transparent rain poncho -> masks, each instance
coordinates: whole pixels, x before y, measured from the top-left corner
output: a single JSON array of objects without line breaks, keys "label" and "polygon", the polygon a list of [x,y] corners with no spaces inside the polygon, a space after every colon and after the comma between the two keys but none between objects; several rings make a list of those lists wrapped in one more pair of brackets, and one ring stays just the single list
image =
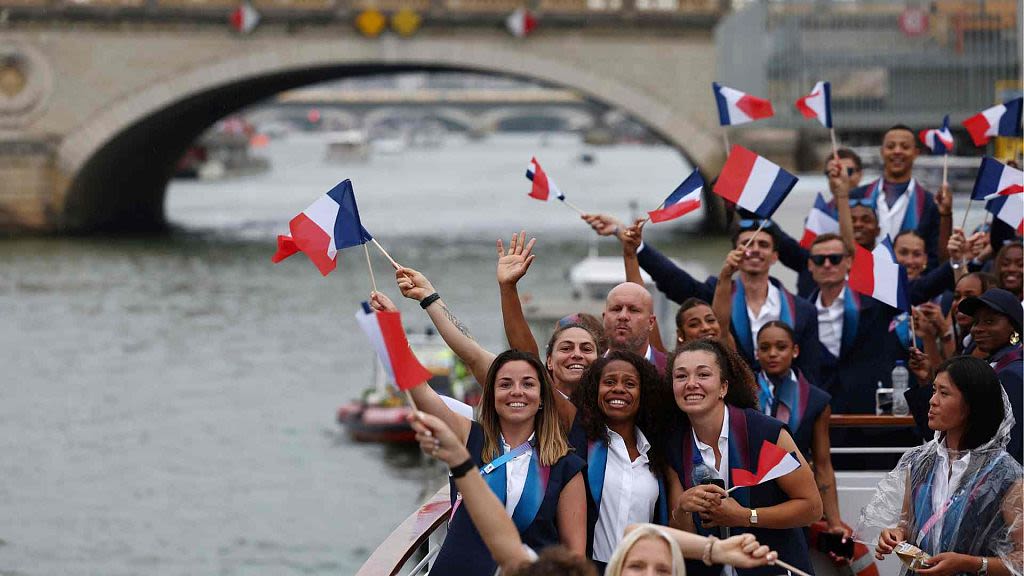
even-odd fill
[{"label": "transparent rain poncho", "polygon": [[[998,431],[990,441],[964,454],[967,464],[963,474],[949,492],[952,496],[943,504],[934,507],[932,500],[932,489],[936,474],[947,474],[947,469],[939,453],[945,453],[943,441],[938,432],[928,443],[910,450],[903,455],[896,468],[881,481],[872,500],[862,511],[854,538],[874,547],[884,528],[904,528],[905,540],[931,556],[944,552],[955,552],[972,556],[1000,557],[1013,574],[1022,576],[1022,518],[1022,467],[1005,451],[1014,422],[1009,400],[1003,390],[1004,416]],[[908,557],[903,556],[902,575],[907,572]]]}]

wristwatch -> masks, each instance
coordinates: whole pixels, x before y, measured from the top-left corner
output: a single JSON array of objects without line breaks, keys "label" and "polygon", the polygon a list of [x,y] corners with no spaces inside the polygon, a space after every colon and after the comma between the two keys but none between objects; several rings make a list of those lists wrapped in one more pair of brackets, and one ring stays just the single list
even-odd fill
[{"label": "wristwatch", "polygon": [[988,557],[982,557],[982,563],[980,568],[977,573],[980,576],[987,576],[988,572]]},{"label": "wristwatch", "polygon": [[758,523],[758,517],[757,510],[755,509],[751,509],[750,512],[750,516],[749,521],[751,526],[757,525]]}]

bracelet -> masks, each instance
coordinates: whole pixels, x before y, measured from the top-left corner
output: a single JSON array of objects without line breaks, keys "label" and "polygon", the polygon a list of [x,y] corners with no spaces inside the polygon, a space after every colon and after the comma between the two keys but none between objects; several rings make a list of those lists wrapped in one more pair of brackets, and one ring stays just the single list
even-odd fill
[{"label": "bracelet", "polygon": [[436,301],[441,298],[437,292],[434,292],[426,297],[420,301],[420,306],[423,310],[427,308]]},{"label": "bracelet", "polygon": [[452,478],[460,478],[464,476],[470,470],[476,467],[475,463],[471,457],[464,462],[454,467],[450,467],[450,474]]},{"label": "bracelet", "polygon": [[713,536],[708,536],[702,556],[703,563],[707,566],[712,566],[712,551],[714,544],[717,539]]}]

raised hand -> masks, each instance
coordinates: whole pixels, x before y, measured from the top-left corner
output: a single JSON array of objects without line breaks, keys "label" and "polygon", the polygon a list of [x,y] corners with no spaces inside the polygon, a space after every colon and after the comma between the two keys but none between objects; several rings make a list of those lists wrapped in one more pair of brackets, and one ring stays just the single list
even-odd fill
[{"label": "raised hand", "polygon": [[720,278],[726,278],[731,279],[738,270],[745,256],[745,252],[743,248],[737,248],[730,251],[727,255],[720,273]]},{"label": "raised hand", "polygon": [[949,183],[940,185],[939,191],[935,194],[934,199],[936,206],[940,216],[947,217],[952,216],[952,207],[953,203],[952,194],[948,184]]},{"label": "raised hand", "polygon": [[648,219],[637,219],[634,223],[619,234],[617,235],[623,244],[625,250],[629,250],[635,253],[638,249],[642,241],[643,227]]},{"label": "raised hand", "polygon": [[371,293],[370,304],[373,309],[380,311],[398,311],[398,308],[390,298],[381,292],[375,291]]},{"label": "raised hand", "polygon": [[526,273],[536,256],[532,251],[537,238],[532,238],[527,243],[525,230],[517,234],[513,234],[507,252],[501,239],[497,239],[497,251],[498,255],[497,270],[497,280],[500,285],[515,285]]},{"label": "raised hand", "polygon": [[965,260],[970,247],[962,229],[955,227],[947,243],[947,250],[951,261],[961,261]]},{"label": "raised hand", "polygon": [[848,198],[848,194],[852,187],[849,175],[844,166],[834,158],[828,161],[827,168],[829,187],[833,196],[844,200]]},{"label": "raised hand", "polygon": [[914,375],[921,386],[927,386],[931,381],[931,365],[928,355],[916,348],[910,348],[909,354],[908,370]]},{"label": "raised hand", "polygon": [[407,417],[416,434],[416,438],[423,452],[446,463],[451,467],[461,464],[469,458],[467,449],[447,424],[439,418],[420,411],[415,411]]},{"label": "raised hand", "polygon": [[607,236],[618,235],[622,228],[622,223],[610,215],[602,214],[584,214],[580,217],[595,230],[600,236]]},{"label": "raised hand", "polygon": [[419,301],[435,292],[434,288],[423,274],[411,268],[399,267],[396,271],[396,283],[404,297]]},{"label": "raised hand", "polygon": [[726,564],[740,568],[750,568],[769,564],[777,560],[777,553],[772,551],[765,545],[761,545],[751,533],[730,537],[715,543],[712,548],[712,563],[717,564]]},{"label": "raised hand", "polygon": [[986,261],[992,258],[993,254],[993,250],[991,244],[989,232],[976,232],[970,237],[968,241],[970,248],[971,257],[976,258],[982,261]]}]

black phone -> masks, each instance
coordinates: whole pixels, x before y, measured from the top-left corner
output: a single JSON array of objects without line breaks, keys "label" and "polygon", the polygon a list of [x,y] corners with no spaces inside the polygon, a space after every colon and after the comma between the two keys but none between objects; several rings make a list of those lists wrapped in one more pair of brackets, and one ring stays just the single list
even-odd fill
[{"label": "black phone", "polygon": [[854,543],[851,538],[847,538],[844,544],[842,534],[838,534],[829,532],[823,532],[818,535],[817,547],[821,552],[826,553],[832,552],[837,556],[845,558],[852,558],[854,551]]},{"label": "black phone", "polygon": [[723,479],[713,478],[709,478],[704,480],[701,484],[709,485],[715,485],[725,490],[725,483]]}]

